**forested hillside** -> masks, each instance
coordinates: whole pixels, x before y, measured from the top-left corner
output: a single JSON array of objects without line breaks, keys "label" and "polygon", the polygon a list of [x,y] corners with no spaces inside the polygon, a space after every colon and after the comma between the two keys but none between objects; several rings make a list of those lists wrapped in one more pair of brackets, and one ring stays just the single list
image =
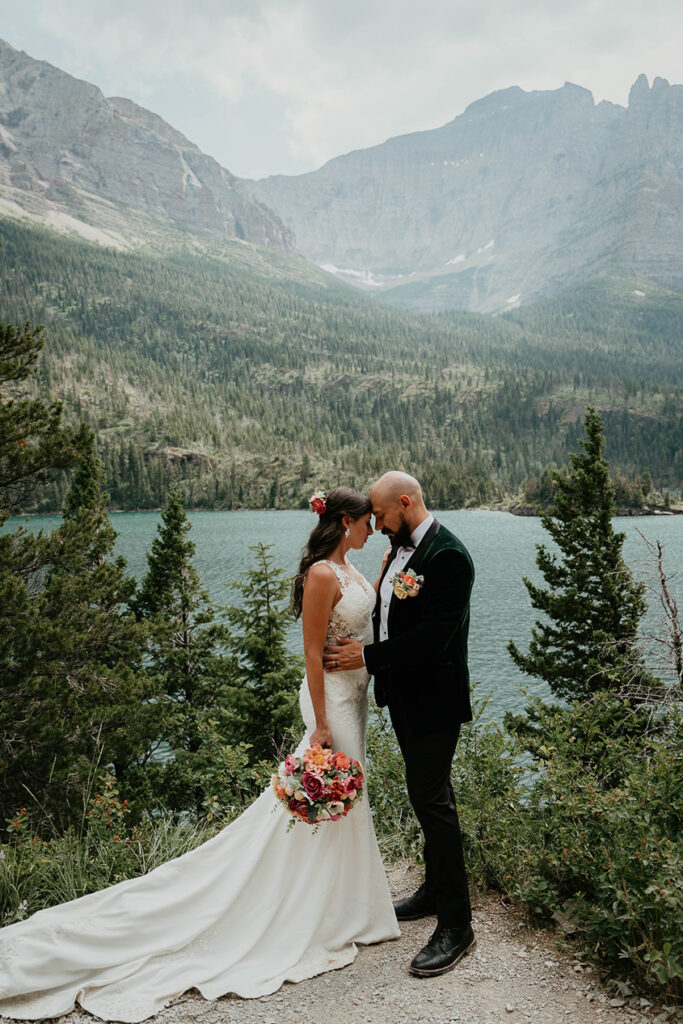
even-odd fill
[{"label": "forested hillside", "polygon": [[[443,507],[494,501],[522,489],[548,465],[564,463],[580,432],[583,409],[589,401],[603,413],[611,466],[626,475],[650,469],[657,487],[678,488],[683,477],[683,420],[680,382],[683,301],[673,293],[603,278],[547,302],[495,317],[463,313],[415,316],[376,303],[278,253],[276,262],[243,262],[186,251],[157,255],[118,252],[0,219],[0,321],[44,323],[46,343],[35,387],[44,395],[62,397],[68,419],[84,418],[95,428],[114,507],[137,508],[162,504],[171,480],[180,481],[188,505],[214,507],[300,505],[314,487],[342,480],[363,487],[387,467],[403,466],[422,478],[432,504]],[[49,499],[56,508],[64,495],[65,481],[58,480]]]}]

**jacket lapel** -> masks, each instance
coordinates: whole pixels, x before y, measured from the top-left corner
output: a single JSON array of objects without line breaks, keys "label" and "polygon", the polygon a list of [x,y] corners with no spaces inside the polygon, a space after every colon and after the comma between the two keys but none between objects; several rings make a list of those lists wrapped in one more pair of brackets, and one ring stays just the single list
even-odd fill
[{"label": "jacket lapel", "polygon": [[[405,572],[408,568],[418,573],[434,538],[440,529],[440,524],[435,520],[431,525],[404,567],[402,571]],[[390,637],[391,634],[391,627],[392,619],[399,601],[393,592],[387,614],[387,632]]]},{"label": "jacket lapel", "polygon": [[418,573],[425,558],[432,541],[440,529],[440,523],[434,519],[434,521],[404,567],[404,571],[409,568]]}]

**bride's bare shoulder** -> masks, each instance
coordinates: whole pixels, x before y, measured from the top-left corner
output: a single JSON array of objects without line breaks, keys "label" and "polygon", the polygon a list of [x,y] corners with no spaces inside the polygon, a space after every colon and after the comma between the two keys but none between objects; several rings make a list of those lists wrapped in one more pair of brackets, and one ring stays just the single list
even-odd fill
[{"label": "bride's bare shoulder", "polygon": [[316,609],[320,611],[325,610],[326,615],[330,607],[338,601],[341,595],[339,582],[336,574],[330,565],[319,561],[309,567],[304,584],[303,599],[303,611],[305,616],[307,610]]},{"label": "bride's bare shoulder", "polygon": [[309,567],[306,577],[306,582],[314,582],[318,584],[323,584],[327,581],[334,581],[335,585],[338,582],[337,575],[332,567],[328,562],[322,561],[317,561]]}]

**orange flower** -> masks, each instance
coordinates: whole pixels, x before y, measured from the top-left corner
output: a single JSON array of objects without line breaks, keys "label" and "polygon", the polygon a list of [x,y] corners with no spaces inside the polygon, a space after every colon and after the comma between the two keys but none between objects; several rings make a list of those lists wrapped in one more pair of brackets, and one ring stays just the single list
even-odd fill
[{"label": "orange flower", "polygon": [[332,758],[332,765],[339,770],[344,772],[348,771],[352,760],[344,753],[340,751],[334,754]]},{"label": "orange flower", "polygon": [[316,743],[304,753],[303,758],[307,768],[314,771],[317,769],[325,770],[331,766],[331,750],[322,748],[319,743]]}]

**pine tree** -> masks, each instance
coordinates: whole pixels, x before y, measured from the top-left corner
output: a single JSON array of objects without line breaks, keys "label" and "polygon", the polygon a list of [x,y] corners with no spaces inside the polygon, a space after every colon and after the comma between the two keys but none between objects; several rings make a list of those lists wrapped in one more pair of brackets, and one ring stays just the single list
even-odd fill
[{"label": "pine tree", "polygon": [[507,647],[515,663],[526,673],[545,680],[555,696],[568,700],[589,698],[596,691],[620,687],[635,671],[645,676],[644,668],[633,663],[638,625],[645,609],[644,586],[634,581],[621,553],[625,534],[613,531],[614,493],[604,452],[603,423],[595,410],[590,407],[585,416],[586,440],[579,440],[583,452],[571,455],[569,471],[552,473],[554,487],[550,509],[541,512],[541,522],[559,549],[558,555],[538,544],[536,562],[548,587],[537,586],[525,577],[524,582],[534,607],[546,617],[536,622],[527,654],[523,654],[512,640]]},{"label": "pine tree", "polygon": [[292,655],[286,644],[286,632],[294,620],[289,601],[290,583],[283,570],[274,567],[268,546],[260,543],[250,548],[255,553],[256,567],[247,571],[242,580],[232,583],[242,597],[241,603],[226,609],[228,620],[237,630],[231,638],[231,648],[236,657],[237,663],[229,695],[232,718],[230,734],[233,741],[252,743],[254,760],[272,759],[285,737],[300,721],[297,696],[303,673],[303,659]]},{"label": "pine tree", "polygon": [[188,537],[191,525],[184,512],[180,490],[175,487],[169,490],[167,506],[147,557],[148,568],[133,602],[137,617],[148,622],[150,629],[147,671],[163,707],[163,723],[160,738],[172,755],[161,770],[159,786],[164,801],[175,809],[199,809],[203,799],[202,775],[209,753],[204,747],[202,732],[207,721],[213,720],[212,729],[223,735],[230,715],[225,706],[225,689],[232,672],[232,660],[223,652],[230,636],[226,627],[217,620],[217,613],[192,561],[196,546]]},{"label": "pine tree", "polygon": [[32,327],[27,321],[22,328],[9,324],[0,323],[0,525],[20,505],[49,482],[54,471],[72,466],[75,458],[73,431],[62,426],[62,409],[59,401],[49,404],[21,396],[18,388],[35,373],[39,356],[44,344],[42,327]]},{"label": "pine tree", "polygon": [[14,741],[5,765],[10,777],[3,799],[11,811],[18,799],[25,804],[27,791],[35,795],[42,811],[60,828],[79,819],[89,782],[96,766],[112,768],[131,795],[156,732],[157,711],[140,671],[146,628],[138,624],[128,608],[136,582],[125,574],[125,560],[111,558],[116,536],[107,514],[102,465],[94,455],[94,436],[89,427],[82,426],[76,442],[82,453],[65,506],[63,523],[42,541],[44,567],[35,592],[24,601],[23,625],[27,639],[14,665],[15,703],[22,711],[14,725]]},{"label": "pine tree", "polygon": [[[28,799],[22,772],[36,744],[31,732],[31,722],[35,709],[31,699],[31,684],[41,620],[36,614],[35,594],[39,592],[50,556],[46,539],[20,529],[0,535],[0,820],[4,820]],[[41,492],[55,471],[69,467],[75,460],[74,436],[71,430],[62,426],[60,403],[47,404],[21,396],[20,387],[34,374],[43,344],[42,329],[26,323],[22,328],[9,324],[0,324],[0,527],[23,500]]]}]

